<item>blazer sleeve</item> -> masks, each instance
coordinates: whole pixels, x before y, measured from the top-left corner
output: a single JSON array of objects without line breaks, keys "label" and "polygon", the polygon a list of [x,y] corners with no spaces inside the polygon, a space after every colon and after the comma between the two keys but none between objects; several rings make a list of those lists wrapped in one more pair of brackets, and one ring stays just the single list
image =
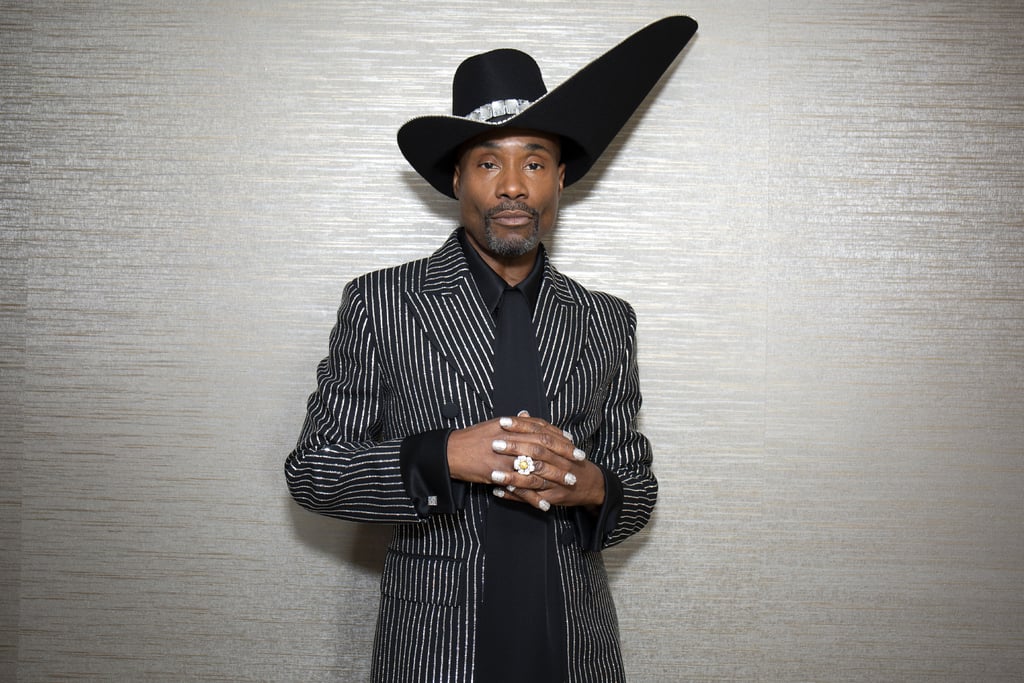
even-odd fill
[{"label": "blazer sleeve", "polygon": [[[622,302],[626,309],[626,320],[628,324],[627,341],[618,369],[613,377],[603,406],[601,426],[595,435],[591,454],[593,459],[618,480],[621,487],[621,502],[616,511],[614,504],[610,506],[613,512],[611,518],[597,519],[596,529],[603,537],[600,541],[600,548],[618,544],[644,528],[649,520],[657,498],[658,484],[652,470],[653,455],[649,440],[637,429],[637,417],[642,404],[636,350],[636,316],[631,306]],[[584,545],[597,550],[598,542],[584,540]]]},{"label": "blazer sleeve", "polygon": [[309,397],[304,425],[296,447],[286,458],[285,472],[288,488],[295,501],[304,508],[326,515],[355,521],[389,523],[417,521],[421,518],[403,483],[401,460],[402,438],[384,439],[382,433],[382,383],[379,352],[358,280],[346,286],[329,344],[329,354],[318,366],[316,391]]}]

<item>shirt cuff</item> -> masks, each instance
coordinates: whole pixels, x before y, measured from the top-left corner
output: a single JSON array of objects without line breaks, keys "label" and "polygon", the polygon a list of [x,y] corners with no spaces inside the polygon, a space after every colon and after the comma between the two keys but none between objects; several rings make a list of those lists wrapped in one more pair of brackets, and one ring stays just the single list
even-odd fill
[{"label": "shirt cuff", "polygon": [[604,476],[605,484],[605,496],[604,503],[596,512],[586,508],[578,507],[574,509],[578,540],[584,550],[593,551],[601,551],[604,546],[604,540],[614,529],[623,505],[623,489],[621,481],[617,475],[604,467],[599,466]]},{"label": "shirt cuff", "polygon": [[467,487],[464,482],[453,481],[450,476],[447,459],[447,441],[452,429],[440,429],[412,435],[403,439],[400,449],[400,468],[405,490],[412,500],[418,515],[424,518],[434,513],[450,513],[463,509]]}]

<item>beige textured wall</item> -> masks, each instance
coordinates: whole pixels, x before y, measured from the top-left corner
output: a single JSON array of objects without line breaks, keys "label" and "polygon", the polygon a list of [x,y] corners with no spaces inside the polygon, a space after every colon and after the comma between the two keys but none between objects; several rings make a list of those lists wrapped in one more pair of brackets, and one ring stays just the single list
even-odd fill
[{"label": "beige textured wall", "polygon": [[358,681],[366,675],[385,530],[319,519],[291,504],[282,482],[282,459],[295,440],[344,282],[360,272],[427,254],[453,227],[452,204],[430,192],[403,163],[393,138],[404,119],[445,110],[450,74],[463,56],[499,45],[520,45],[538,57],[551,86],[636,28],[668,13],[687,13],[701,21],[701,31],[651,103],[590,178],[569,192],[553,254],[563,271],[634,301],[640,316],[645,428],[655,444],[663,495],[649,530],[609,556],[629,668],[635,681],[1007,681],[1024,677],[1024,10],[1019,0],[866,0],[495,2],[166,2],[81,0],[77,2],[2,3],[2,19],[0,395],[4,466],[0,481],[0,680]]}]

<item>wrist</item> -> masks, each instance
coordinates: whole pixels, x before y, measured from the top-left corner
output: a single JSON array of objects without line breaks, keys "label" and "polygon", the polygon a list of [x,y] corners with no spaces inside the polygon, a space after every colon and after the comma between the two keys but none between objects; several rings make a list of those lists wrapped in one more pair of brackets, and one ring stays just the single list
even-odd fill
[{"label": "wrist", "polygon": [[588,484],[585,500],[583,504],[588,510],[599,511],[606,499],[606,484],[603,470],[592,462],[588,461],[585,463],[586,475],[586,480]]}]

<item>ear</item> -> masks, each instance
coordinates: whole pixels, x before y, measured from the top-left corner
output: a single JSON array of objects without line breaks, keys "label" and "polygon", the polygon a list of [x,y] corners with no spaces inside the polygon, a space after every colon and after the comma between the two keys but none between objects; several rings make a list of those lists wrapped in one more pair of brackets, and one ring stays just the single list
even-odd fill
[{"label": "ear", "polygon": [[558,191],[560,195],[564,187],[564,183],[566,167],[566,163],[560,163],[558,170]]},{"label": "ear", "polygon": [[460,191],[460,182],[461,170],[458,164],[454,164],[452,184],[453,192],[456,199],[460,198],[459,197]]}]

